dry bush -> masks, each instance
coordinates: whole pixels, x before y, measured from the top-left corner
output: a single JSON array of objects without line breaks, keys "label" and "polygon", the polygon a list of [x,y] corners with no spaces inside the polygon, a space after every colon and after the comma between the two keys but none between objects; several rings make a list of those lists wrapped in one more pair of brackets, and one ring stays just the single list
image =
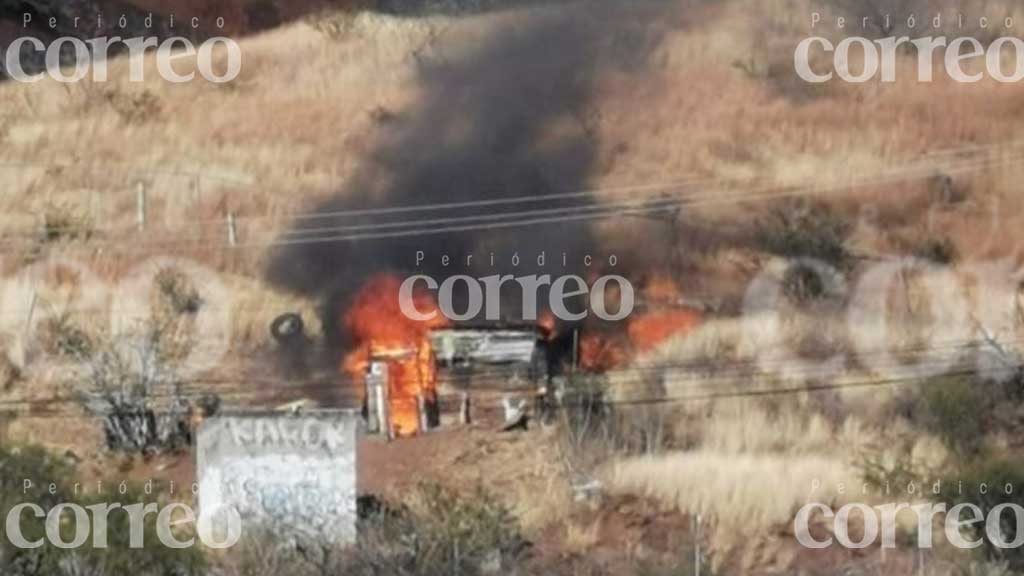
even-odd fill
[{"label": "dry bush", "polygon": [[356,15],[351,11],[347,10],[338,10],[336,11],[326,11],[318,14],[314,14],[307,17],[307,22],[311,25],[313,29],[322,34],[333,41],[342,41],[352,32],[355,26],[355,19]]},{"label": "dry bush", "polygon": [[73,360],[84,360],[90,356],[94,348],[94,336],[76,322],[69,313],[47,316],[39,328],[39,335],[43,349],[48,353]]},{"label": "dry bush", "polygon": [[662,396],[647,396],[645,401],[634,404],[611,401],[604,377],[575,375],[568,381],[558,414],[557,431],[559,452],[576,501],[586,500],[600,495],[602,470],[619,458],[630,455],[657,454],[670,449],[684,447],[685,438],[676,438],[677,418],[681,415],[673,406],[659,404],[658,399]]},{"label": "dry bush", "polygon": [[75,380],[78,385],[79,400],[88,412],[102,418],[107,447],[112,450],[149,455],[154,453],[179,450],[191,444],[191,416],[192,408],[183,396],[182,381],[175,368],[173,352],[169,352],[163,325],[152,324],[140,332],[99,344],[94,352],[83,361]]},{"label": "dry bush", "polygon": [[123,92],[117,89],[111,89],[103,92],[103,98],[106,104],[111,107],[122,121],[127,124],[142,124],[151,122],[159,117],[162,112],[162,106],[160,98],[153,92],[147,89],[133,93]]},{"label": "dry bush", "polygon": [[23,378],[22,370],[13,362],[6,351],[0,349],[0,390],[8,391]]},{"label": "dry bush", "polygon": [[40,238],[40,242],[44,244],[65,241],[88,241],[94,234],[93,226],[89,217],[68,205],[52,205],[43,212],[43,224]]},{"label": "dry bush", "polygon": [[956,245],[950,238],[943,236],[928,235],[914,244],[911,251],[911,255],[919,259],[942,265],[949,265],[954,263],[958,257],[958,251]]},{"label": "dry bush", "polygon": [[168,312],[175,316],[198,313],[203,303],[203,299],[187,277],[181,271],[171,268],[165,268],[157,273],[156,282],[164,303],[169,308]]},{"label": "dry bush", "polygon": [[527,544],[520,534],[518,525],[508,509],[496,498],[482,489],[463,494],[436,484],[420,484],[401,504],[379,506],[367,511],[359,521],[358,542],[348,549],[327,543],[288,539],[287,535],[265,532],[252,533],[238,550],[220,559],[226,576],[267,576],[286,573],[297,576],[323,576],[341,574],[356,576],[434,576],[438,574],[460,574],[471,575],[516,572],[524,561]]},{"label": "dry bush", "polygon": [[844,243],[851,229],[850,223],[825,204],[801,201],[787,203],[772,210],[770,216],[759,222],[757,236],[763,248],[766,252],[793,259],[808,258],[826,263],[838,269],[844,268],[848,263],[849,255]]}]

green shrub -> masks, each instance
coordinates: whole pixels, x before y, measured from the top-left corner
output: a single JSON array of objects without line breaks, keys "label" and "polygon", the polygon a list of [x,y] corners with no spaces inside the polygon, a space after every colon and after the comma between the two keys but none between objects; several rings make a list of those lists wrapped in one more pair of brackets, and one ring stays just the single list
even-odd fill
[{"label": "green shrub", "polygon": [[[7,537],[0,539],[0,574],[7,576],[110,576],[126,574],[145,576],[198,576],[205,573],[206,561],[198,548],[178,549],[167,548],[159,540],[156,533],[156,514],[146,516],[143,547],[136,549],[129,548],[129,520],[127,514],[116,510],[108,515],[108,547],[95,549],[90,537],[82,547],[70,550],[58,548],[45,539],[45,519],[38,519],[27,513],[22,515],[21,524],[23,534],[29,542],[44,538],[43,546],[32,549],[16,548]],[[126,492],[121,494],[112,481],[101,495],[75,486],[75,467],[66,460],[58,458],[39,448],[29,447],[17,449],[0,448],[0,514],[5,520],[12,507],[24,502],[39,505],[45,512],[61,503],[72,503],[84,507],[101,503],[119,503],[123,505],[157,502],[159,495],[155,492],[148,496],[140,486],[126,486]],[[73,524],[69,523],[61,527],[65,540],[71,541]],[[31,480],[34,486],[26,492],[23,485],[25,479]]]},{"label": "green shrub", "polygon": [[505,505],[481,488],[466,494],[436,484],[426,483],[420,485],[401,509],[383,509],[361,523],[359,543],[347,558],[341,573],[354,576],[390,576],[394,574],[431,576],[439,574],[459,574],[467,576],[488,573],[506,573],[521,560],[527,544],[520,534],[518,523]]},{"label": "green shrub", "polygon": [[952,377],[934,378],[923,384],[916,411],[917,417],[925,428],[939,437],[951,451],[960,456],[968,456],[976,453],[981,449],[987,428],[986,419],[990,411],[992,403],[984,393],[986,384],[975,378]]},{"label": "green shrub", "polygon": [[838,268],[844,268],[849,262],[850,256],[845,246],[845,241],[851,229],[849,223],[835,213],[825,204],[801,202],[803,203],[789,203],[776,209],[766,218],[758,222],[756,238],[765,251],[787,258],[808,258],[823,262]]},{"label": "green shrub", "polygon": [[[1024,464],[1014,460],[999,457],[975,459],[964,465],[956,476],[944,479],[941,486],[941,493],[933,496],[934,500],[947,504],[947,510],[958,504],[973,504],[979,507],[986,519],[992,509],[1001,504],[1014,504],[1024,507]],[[1014,570],[1021,570],[1024,566],[1024,548],[1000,548],[994,545],[985,534],[985,522],[970,525],[967,529],[973,539],[982,539],[982,548],[990,561],[1007,564]],[[1018,528],[1014,514],[1007,510],[1003,510],[1001,526],[1002,536],[1005,541],[1011,541],[1016,537]],[[984,495],[979,488],[984,483],[988,488]],[[1004,486],[1012,486],[1011,494],[1007,494]]]}]

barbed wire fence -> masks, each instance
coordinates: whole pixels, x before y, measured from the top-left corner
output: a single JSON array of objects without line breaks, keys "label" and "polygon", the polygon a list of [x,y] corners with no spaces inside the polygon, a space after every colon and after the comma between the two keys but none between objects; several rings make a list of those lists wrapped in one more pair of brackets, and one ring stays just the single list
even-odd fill
[{"label": "barbed wire fence", "polygon": [[[91,229],[96,232],[126,232],[134,228],[146,246],[217,245],[233,248],[264,249],[269,247],[382,240],[430,235],[596,221],[624,217],[654,217],[678,213],[680,209],[720,206],[729,203],[762,202],[800,197],[823,198],[870,186],[888,186],[935,178],[937,174],[947,178],[1017,166],[1024,160],[1024,141],[997,144],[965,146],[933,152],[907,164],[868,174],[850,174],[849,179],[822,184],[809,180],[786,185],[762,177],[742,180],[684,175],[658,182],[511,197],[489,198],[478,200],[310,212],[267,209],[263,214],[243,213],[243,205],[255,191],[285,198],[293,196],[284,191],[269,190],[256,178],[210,172],[153,168],[145,170],[124,169],[112,179],[109,165],[9,162],[0,164],[0,171],[14,171],[16,176],[5,189],[31,192],[39,178],[59,178],[69,170],[79,170],[87,184],[99,174],[107,183],[81,187]],[[38,222],[46,213],[37,211],[20,214],[31,223],[14,234],[7,232],[6,242],[39,238],[39,226],[45,226],[49,234],[61,234],[61,222]],[[316,179],[335,191],[343,189],[344,177],[338,174],[315,174]],[[44,186],[42,199],[28,198],[29,204],[45,207],[53,203],[53,186]],[[282,231],[278,237],[261,240],[246,228],[259,232]],[[129,209],[136,215],[131,223],[112,225],[118,215],[123,219]],[[93,238],[93,243],[116,249],[118,245]],[[205,217],[204,210],[215,212],[215,217]],[[522,209],[532,204],[541,204],[540,208]]]}]

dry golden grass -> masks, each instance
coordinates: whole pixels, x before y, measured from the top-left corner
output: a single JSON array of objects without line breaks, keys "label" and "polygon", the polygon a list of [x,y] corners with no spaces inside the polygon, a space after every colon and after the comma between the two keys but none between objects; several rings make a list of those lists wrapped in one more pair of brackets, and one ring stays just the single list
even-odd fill
[{"label": "dry golden grass", "polygon": [[[651,496],[688,513],[700,515],[713,526],[715,547],[724,552],[749,538],[762,538],[775,532],[776,528],[792,522],[795,511],[807,501],[832,501],[841,499],[836,489],[840,484],[855,485],[859,479],[857,472],[843,460],[824,456],[803,456],[738,454],[723,454],[710,451],[698,451],[633,459],[619,462],[611,473],[610,489],[615,493]],[[816,480],[823,487],[812,494],[812,484]]]},{"label": "dry golden grass", "polygon": [[[223,88],[200,83],[174,86],[159,81],[149,60],[146,83],[0,85],[0,140],[6,165],[0,167],[0,239],[7,241],[3,273],[19,272],[29,255],[64,255],[88,266],[109,282],[155,254],[192,259],[221,272],[234,297],[231,317],[233,354],[243,358],[266,346],[269,320],[283,311],[301,311],[309,324],[315,318],[314,303],[276,292],[261,280],[265,244],[279,237],[295,215],[338,192],[388,133],[378,118],[382,110],[401,118],[421,100],[416,53],[455,59],[522,15],[514,12],[462,18],[399,19],[367,14],[348,17],[334,34],[323,34],[307,21],[244,39],[245,66],[241,79]],[[741,232],[766,209],[763,202],[711,204],[724,188],[746,194],[785,186],[815,191],[857,225],[849,243],[858,254],[881,255],[903,251],[909,239],[923,238],[931,175],[948,171],[969,199],[936,213],[935,230],[954,243],[965,260],[1017,255],[1024,202],[1016,187],[1024,175],[1020,159],[1001,148],[1024,129],[1021,85],[957,84],[939,73],[929,85],[910,80],[913,62],[901,59],[897,83],[811,87],[791,78],[794,41],[809,34],[809,14],[823,4],[813,0],[734,0],[690,6],[651,54],[642,79],[627,70],[612,70],[598,78],[588,121],[598,151],[590,186],[605,187],[705,179],[695,190],[710,202],[685,212],[715,232],[700,241],[709,247],[682,276],[687,294],[737,300],[765,260]],[[812,394],[792,394],[782,401],[706,399],[681,403],[668,424],[676,435],[693,441],[692,451],[614,462],[605,481],[612,493],[645,494],[684,512],[701,514],[713,524],[713,549],[724,550],[784,531],[799,505],[811,499],[842,502],[838,484],[857,485],[859,452],[881,446],[880,457],[889,462],[905,456],[886,440],[913,437],[911,460],[927,468],[939,466],[950,458],[939,441],[898,421],[879,422],[891,389],[837,391],[831,415]],[[666,367],[646,382],[615,374],[611,382],[611,400],[664,395],[672,397],[804,385],[815,377],[780,361],[758,364],[767,318],[713,320],[637,360],[638,367]],[[528,535],[569,517],[571,490],[552,447],[544,445],[520,447],[514,458],[489,453],[475,475],[505,491]],[[609,252],[644,252],[661,230],[626,219],[599,227]],[[45,215],[62,211],[81,216],[96,231],[90,240],[42,243],[35,238]],[[830,333],[842,318],[813,313],[787,319],[787,336],[795,344]],[[568,551],[587,551],[598,539],[598,525],[566,525]],[[52,438],[33,434],[39,423],[26,421],[12,426],[11,437],[67,445],[68,432],[46,428]],[[146,233],[135,232],[135,189],[141,181],[151,205]],[[224,223],[228,212],[238,216],[240,248],[228,250]],[[837,385],[887,375],[852,369],[828,379]],[[1009,2],[992,2],[985,9],[1024,21],[1023,9]],[[917,177],[877,184],[873,177],[903,170],[915,166]],[[98,331],[107,319],[107,309],[79,321]],[[863,207],[877,207],[878,222],[861,219]],[[970,146],[977,149],[943,157],[928,154]],[[112,77],[122,76],[126,61],[113,64]],[[50,390],[31,385],[25,389],[44,398]],[[579,126],[549,126],[552,134]]]},{"label": "dry golden grass", "polygon": [[[246,63],[241,79],[223,88],[202,83],[173,86],[158,79],[149,59],[146,82],[135,86],[124,81],[66,86],[50,82],[0,85],[0,135],[9,167],[0,167],[6,185],[0,195],[0,235],[12,240],[10,253],[64,254],[95,269],[103,279],[115,280],[146,257],[169,254],[194,259],[224,273],[237,295],[233,324],[238,352],[266,343],[266,323],[279,311],[301,309],[312,319],[311,304],[275,292],[260,281],[266,243],[278,238],[295,214],[338,191],[386,133],[374,113],[383,109],[400,117],[420,100],[417,53],[455,59],[497,30],[522,20],[516,11],[465,18],[402,19],[364,13],[347,17],[336,33],[324,34],[306,20],[242,40]],[[599,159],[590,183],[601,186],[673,181],[686,177],[750,180],[743,192],[766,186],[837,186],[913,163],[942,171],[949,159],[916,160],[927,153],[968,145],[987,146],[969,157],[971,171],[955,176],[972,202],[939,213],[939,227],[963,252],[983,256],[1012,253],[1022,206],[1015,189],[1022,167],[995,148],[1021,131],[1020,86],[984,82],[962,86],[938,76],[928,85],[907,79],[913,62],[902,61],[896,84],[834,85],[821,92],[790,82],[792,40],[807,36],[809,13],[822,5],[809,0],[737,1],[693,5],[668,26],[674,26],[649,56],[650,66],[641,81],[625,70],[610,70],[597,80],[590,122]],[[854,239],[884,254],[900,235],[916,234],[922,225],[916,202],[928,194],[926,183],[910,181],[831,189],[826,194],[853,217],[864,203],[877,203],[889,219],[880,227],[863,229]],[[718,321],[640,361],[654,363],[720,357],[751,361],[758,347],[742,337],[742,326]],[[43,216],[58,209],[82,215],[95,231],[89,242],[70,241],[42,245],[35,238]],[[724,243],[723,252],[752,262],[728,268],[711,254],[691,274],[709,285],[717,274],[740,286],[760,262],[748,248]],[[662,382],[667,394],[712,390],[749,381],[749,374],[724,375],[675,371]],[[693,212],[731,226],[743,226],[762,206],[731,203]],[[629,222],[609,226],[608,246],[642,245],[649,231]],[[147,187],[150,212],[145,234],[134,231],[135,186],[140,181]],[[240,249],[226,248],[225,217],[230,212],[238,216]],[[811,438],[822,432],[822,419],[784,421]],[[756,445],[755,438],[719,436],[715,448]],[[985,208],[998,200],[1001,220],[994,233]],[[24,261],[18,256],[3,263],[8,276],[19,269]],[[987,9],[1016,14],[1019,7],[990,4]],[[114,62],[111,77],[121,78],[127,62]],[[752,385],[771,387],[773,381],[761,378]],[[1004,162],[997,170],[982,162]],[[714,186],[699,189],[714,197]]]},{"label": "dry golden grass", "polygon": [[585,525],[570,521],[565,528],[566,531],[562,547],[566,554],[584,554],[590,551],[599,542],[600,538],[601,522],[597,520]]},{"label": "dry golden grass", "polygon": [[[789,532],[796,510],[810,500],[840,505],[852,501],[881,504],[885,497],[875,488],[861,493],[867,457],[891,470],[907,464],[922,477],[949,464],[950,454],[938,439],[917,429],[887,408],[900,388],[839,389],[833,392],[791,392],[815,383],[844,386],[892,374],[843,366],[836,373],[800,369],[795,358],[779,362],[779,340],[769,346],[763,339],[770,327],[767,317],[755,316],[738,319],[711,319],[691,333],[672,339],[635,362],[656,376],[645,386],[639,386],[627,375],[612,375],[611,394],[617,400],[646,397],[690,398],[672,405],[667,423],[677,441],[684,439],[688,450],[649,457],[619,459],[608,471],[608,486],[615,493],[651,496],[686,513],[701,514],[712,523],[711,546],[723,554],[739,546],[748,551],[760,545],[773,549],[772,539]],[[795,351],[804,336],[821,337],[845,319],[804,310],[787,317],[782,344]],[[912,533],[912,521],[900,518],[905,533]],[[749,391],[767,392],[765,396],[743,397]],[[767,359],[756,359],[761,351],[773,351]],[[840,340],[837,351],[850,349]]]},{"label": "dry golden grass", "polygon": [[[226,210],[235,210],[243,220],[243,239],[255,242],[271,240],[287,225],[287,214],[309,208],[314,200],[338,190],[380,133],[371,113],[378,106],[399,114],[417,99],[416,60],[411,53],[427,48],[445,56],[457,55],[479,38],[517,18],[503,14],[454,21],[438,18],[423,21],[359,14],[339,37],[327,36],[303,21],[244,41],[244,76],[225,88],[199,83],[171,86],[151,72],[142,86],[113,81],[104,85],[10,84],[0,87],[6,162],[70,165],[58,175],[41,166],[3,170],[12,185],[0,200],[11,214],[39,213],[33,201],[83,202],[81,190],[96,190],[113,209],[102,218],[102,226],[130,226],[134,214],[130,209],[134,179],[153,181],[154,211],[164,202],[187,218],[221,221]],[[732,2],[691,9],[650,58],[659,64],[640,82],[626,73],[610,72],[598,85],[597,137],[600,161],[595,185],[673,181],[688,176],[755,179],[762,184],[828,185],[891,168],[927,152],[969,144],[998,144],[1020,131],[1018,104],[1021,88],[986,82],[966,87],[941,78],[927,85],[905,80],[891,85],[837,86],[826,95],[803,100],[779,89],[773,76],[747,73],[733,65],[765,47],[757,38],[769,37],[771,58],[788,57],[792,39],[805,35],[811,2]],[[1001,193],[1015,177],[996,174],[977,194]],[[204,174],[200,204],[191,205],[188,174]],[[126,63],[116,62],[111,75],[118,78]],[[186,174],[152,176],[156,170]]]}]

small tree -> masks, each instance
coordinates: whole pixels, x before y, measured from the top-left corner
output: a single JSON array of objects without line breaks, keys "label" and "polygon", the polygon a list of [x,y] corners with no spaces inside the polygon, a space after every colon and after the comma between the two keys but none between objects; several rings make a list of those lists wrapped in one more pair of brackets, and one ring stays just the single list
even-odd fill
[{"label": "small tree", "polygon": [[145,454],[179,449],[191,443],[191,407],[182,396],[181,387],[182,383],[164,347],[162,325],[150,325],[140,334],[135,334],[107,344],[83,361],[82,377],[89,387],[81,398],[87,410],[102,417],[108,448],[120,451]]}]

